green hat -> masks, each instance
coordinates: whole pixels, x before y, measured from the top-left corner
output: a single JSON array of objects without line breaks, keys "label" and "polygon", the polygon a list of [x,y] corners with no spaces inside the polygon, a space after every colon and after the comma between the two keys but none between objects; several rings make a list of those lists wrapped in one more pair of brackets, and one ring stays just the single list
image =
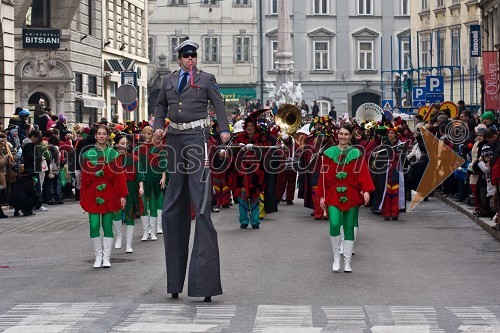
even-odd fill
[{"label": "green hat", "polygon": [[495,116],[493,112],[489,111],[485,112],[481,117],[482,121],[486,119],[494,121],[495,120]]}]

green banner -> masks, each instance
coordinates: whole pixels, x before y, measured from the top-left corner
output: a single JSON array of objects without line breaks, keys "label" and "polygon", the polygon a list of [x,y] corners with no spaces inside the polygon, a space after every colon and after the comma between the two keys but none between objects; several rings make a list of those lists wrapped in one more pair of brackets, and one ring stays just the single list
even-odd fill
[{"label": "green banner", "polygon": [[224,100],[225,99],[255,99],[256,97],[256,92],[255,88],[219,88],[220,92]]}]

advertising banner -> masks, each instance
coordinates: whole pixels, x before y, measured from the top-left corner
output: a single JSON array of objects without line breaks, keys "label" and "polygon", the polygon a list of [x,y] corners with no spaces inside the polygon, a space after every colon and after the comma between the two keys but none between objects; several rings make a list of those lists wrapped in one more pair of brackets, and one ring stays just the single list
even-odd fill
[{"label": "advertising banner", "polygon": [[500,76],[499,51],[483,51],[484,82],[484,98],[485,110],[500,110],[500,94],[499,85]]}]

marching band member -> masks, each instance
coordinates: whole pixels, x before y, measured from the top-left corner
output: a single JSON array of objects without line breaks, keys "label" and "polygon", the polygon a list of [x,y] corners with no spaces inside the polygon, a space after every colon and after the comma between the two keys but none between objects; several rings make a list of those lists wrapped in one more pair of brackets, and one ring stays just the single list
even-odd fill
[{"label": "marching band member", "polygon": [[294,138],[284,132],[281,139],[285,147],[283,158],[286,166],[283,170],[278,173],[278,176],[276,190],[276,195],[279,201],[283,198],[284,194],[287,205],[293,205],[293,201],[295,193],[296,184],[297,178],[297,172],[293,168],[292,164],[297,148]]},{"label": "marching band member", "polygon": [[386,184],[382,202],[381,210],[385,220],[398,220],[400,209],[404,209],[405,203],[404,174],[402,168],[402,161],[400,161],[400,154],[395,147],[402,143],[397,136],[398,132],[396,128],[388,128],[387,139],[385,143],[394,149],[389,149],[388,162],[386,174]]},{"label": "marching band member", "polygon": [[221,145],[222,141],[220,137],[220,130],[218,124],[217,119],[214,119],[214,124],[213,122],[210,140],[210,144],[212,148],[211,156],[210,160],[212,161],[211,166],[211,177],[216,199],[216,208],[229,208],[230,206],[231,195],[229,187],[226,180],[226,171],[224,167],[225,163],[225,155],[223,151],[214,151],[213,148]]},{"label": "marching band member", "polygon": [[[99,125],[96,130],[96,141],[95,145],[83,153],[81,165],[82,170],[81,179],[81,199],[80,204],[84,211],[89,212],[90,232],[90,236],[92,240],[95,254],[94,268],[102,267],[107,268],[111,267],[110,263],[110,259],[113,243],[113,218],[114,212],[124,208],[126,203],[127,189],[125,175],[116,160],[119,155],[117,151],[108,146],[108,141],[110,134],[109,128],[104,125]],[[104,232],[104,238],[101,240],[100,231],[101,225]]]},{"label": "marching band member", "polygon": [[264,190],[264,171],[262,165],[262,150],[258,147],[254,148],[253,146],[267,146],[268,142],[265,136],[261,132],[257,125],[257,111],[244,118],[244,132],[233,140],[233,144],[241,148],[239,149],[233,149],[233,156],[232,171],[230,175],[229,183],[233,190],[233,195],[237,198],[239,210],[239,220],[241,229],[246,229],[250,223],[253,229],[259,229],[260,222],[259,211],[259,196]]},{"label": "marching band member", "polygon": [[328,219],[326,210],[322,209],[320,205],[320,197],[317,193],[317,186],[321,168],[321,156],[324,151],[335,143],[331,136],[333,133],[333,129],[327,116],[322,117],[316,117],[311,124],[311,133],[306,140],[301,154],[302,164],[307,170],[304,178],[303,176],[304,198],[304,206],[313,209],[312,215],[315,220]]},{"label": "marching band member", "polygon": [[127,136],[123,134],[119,134],[114,137],[115,148],[119,154],[118,160],[125,173],[128,195],[126,199],[126,205],[124,209],[119,211],[114,214],[113,226],[116,234],[115,249],[120,249],[122,242],[122,217],[126,223],[126,253],[133,253],[132,244],[135,223],[134,220],[137,213],[141,214],[143,210],[142,200],[139,199],[144,193],[143,182],[144,178],[142,173],[138,172],[138,157],[132,154]]},{"label": "marching band member", "polygon": [[370,199],[370,192],[374,190],[374,186],[362,152],[357,148],[350,146],[352,131],[350,125],[345,124],[338,130],[338,145],[328,148],[324,153],[324,164],[319,177],[317,192],[320,197],[320,204],[323,209],[328,210],[330,223],[330,236],[334,259],[332,269],[337,273],[340,269],[340,228],[343,227],[345,236],[344,247],[344,272],[352,272],[351,265],[352,251],[355,239],[354,228],[358,218],[359,206],[368,203]]}]

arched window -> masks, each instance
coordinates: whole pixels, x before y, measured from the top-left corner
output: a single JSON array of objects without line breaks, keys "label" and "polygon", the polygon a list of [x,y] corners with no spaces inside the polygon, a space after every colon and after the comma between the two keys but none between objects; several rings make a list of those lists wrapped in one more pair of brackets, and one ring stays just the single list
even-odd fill
[{"label": "arched window", "polygon": [[328,113],[330,110],[331,106],[331,102],[326,100],[318,100],[316,101],[319,108],[319,115],[323,116],[324,115],[328,115]]}]

